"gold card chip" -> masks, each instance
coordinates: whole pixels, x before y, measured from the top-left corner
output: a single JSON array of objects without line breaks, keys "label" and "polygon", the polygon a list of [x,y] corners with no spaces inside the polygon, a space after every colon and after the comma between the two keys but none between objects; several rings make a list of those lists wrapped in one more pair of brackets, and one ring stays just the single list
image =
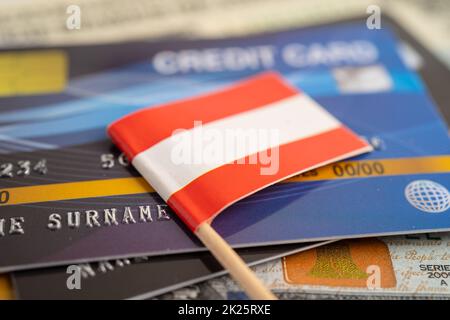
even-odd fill
[{"label": "gold card chip", "polygon": [[63,91],[66,85],[68,70],[67,56],[63,51],[57,50],[46,50],[42,51],[29,51],[0,53],[0,97],[28,95],[56,93]]}]

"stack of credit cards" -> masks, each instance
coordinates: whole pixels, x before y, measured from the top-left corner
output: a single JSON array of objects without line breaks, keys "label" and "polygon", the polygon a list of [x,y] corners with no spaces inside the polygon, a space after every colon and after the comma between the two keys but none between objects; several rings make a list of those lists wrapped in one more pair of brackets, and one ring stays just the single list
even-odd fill
[{"label": "stack of credit cards", "polygon": [[[242,38],[193,41],[182,40],[153,43],[126,43],[113,45],[6,51],[0,53],[0,62],[4,71],[0,93],[0,272],[11,272],[16,298],[147,298],[224,273],[221,268],[132,167],[107,137],[105,128],[111,122],[135,110],[219,89],[241,79],[266,70],[277,70],[293,85],[308,93],[331,113],[374,146],[374,152],[302,174],[245,198],[224,211],[213,223],[214,227],[249,263],[256,264],[341,239],[450,231],[450,142],[447,128],[434,101],[418,72],[411,68],[404,45],[393,28],[385,25],[380,30],[371,30],[359,19],[335,24]],[[82,274],[81,289],[67,287],[68,267],[78,265]]]}]

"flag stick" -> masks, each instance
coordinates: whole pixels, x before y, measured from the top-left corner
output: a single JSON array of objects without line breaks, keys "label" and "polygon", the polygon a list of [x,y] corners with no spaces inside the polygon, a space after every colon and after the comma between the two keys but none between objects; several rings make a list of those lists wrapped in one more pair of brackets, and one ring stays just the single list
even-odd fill
[{"label": "flag stick", "polygon": [[194,232],[204,244],[221,264],[242,287],[251,299],[262,300],[275,300],[277,299],[269,289],[262,284],[262,283],[240,257],[218,233],[206,222],[201,223]]}]

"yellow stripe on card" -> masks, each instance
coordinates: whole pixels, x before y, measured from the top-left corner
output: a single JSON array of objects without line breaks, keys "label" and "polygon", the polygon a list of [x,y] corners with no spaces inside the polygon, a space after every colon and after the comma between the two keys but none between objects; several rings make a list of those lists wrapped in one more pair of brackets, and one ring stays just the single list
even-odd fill
[{"label": "yellow stripe on card", "polygon": [[435,156],[431,157],[403,158],[372,160],[350,161],[340,162],[316,169],[294,177],[286,181],[288,182],[326,180],[375,177],[382,176],[389,176],[413,174],[430,174],[435,173],[450,172],[450,156]]},{"label": "yellow stripe on card", "polygon": [[42,51],[32,51],[16,52],[0,53],[0,97],[53,93],[57,93],[63,91],[65,87],[68,73],[68,63],[66,54],[62,51],[58,50],[46,50]]},{"label": "yellow stripe on card", "polygon": [[12,188],[13,189],[4,189],[0,190],[0,205],[10,205],[32,203],[58,201],[63,200],[102,197],[121,195],[126,195],[153,192],[155,192],[143,178],[132,178],[122,178],[99,180],[63,183]]},{"label": "yellow stripe on card", "polygon": [[[139,194],[154,192],[153,188],[142,178],[138,177],[122,178],[64,183],[0,189],[0,206],[16,205],[34,203],[89,198],[113,196]],[[312,181],[363,178],[417,174],[450,173],[450,156],[434,156],[432,157],[402,158],[373,160],[343,161],[313,170],[284,181],[285,183],[290,182]]]}]

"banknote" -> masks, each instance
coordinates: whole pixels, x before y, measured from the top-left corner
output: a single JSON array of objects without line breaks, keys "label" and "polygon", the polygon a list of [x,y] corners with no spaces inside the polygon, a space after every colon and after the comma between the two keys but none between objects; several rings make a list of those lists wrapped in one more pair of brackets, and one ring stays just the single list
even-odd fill
[{"label": "banknote", "polygon": [[[326,21],[335,21],[353,14],[358,15],[365,14],[366,8],[372,1],[367,0],[348,0],[344,2],[337,0],[323,0],[314,2],[302,0],[285,0],[282,5],[273,0],[245,0],[241,1],[205,0],[171,1],[141,0],[125,3],[119,0],[54,0],[50,2],[45,0],[24,0],[20,1],[9,1],[0,3],[0,47],[35,46],[106,43],[135,39],[159,39],[163,37],[193,37],[197,38],[224,37],[268,31],[274,31],[320,23]],[[78,11],[80,16],[78,29],[75,18]]]},{"label": "banknote", "polygon": [[[283,1],[282,5],[273,0],[247,0],[236,2],[217,0],[194,0],[174,2],[148,1],[136,1],[126,4],[118,0],[58,0],[49,2],[44,0],[23,0],[21,1],[5,1],[0,4],[0,46],[59,45],[63,44],[111,42],[135,39],[157,39],[163,37],[224,37],[234,35],[244,35],[258,32],[282,30],[291,27],[297,27],[336,21],[353,16],[364,16],[362,23],[369,16],[368,7],[375,5],[379,7],[383,16],[390,15],[406,28],[433,52],[450,66],[450,43],[447,36],[449,28],[450,6],[446,0],[356,0],[339,1],[335,0],[304,1],[294,0]],[[80,27],[71,28],[67,24],[71,16],[77,12],[69,8],[80,8]]]},{"label": "banknote", "polygon": [[[449,252],[450,238],[449,233],[343,240],[253,267],[259,278],[281,299],[412,299],[450,299],[450,256]],[[230,277],[221,277],[198,285],[189,287],[157,297],[161,299],[179,298],[184,299],[246,299],[246,297]]]}]

